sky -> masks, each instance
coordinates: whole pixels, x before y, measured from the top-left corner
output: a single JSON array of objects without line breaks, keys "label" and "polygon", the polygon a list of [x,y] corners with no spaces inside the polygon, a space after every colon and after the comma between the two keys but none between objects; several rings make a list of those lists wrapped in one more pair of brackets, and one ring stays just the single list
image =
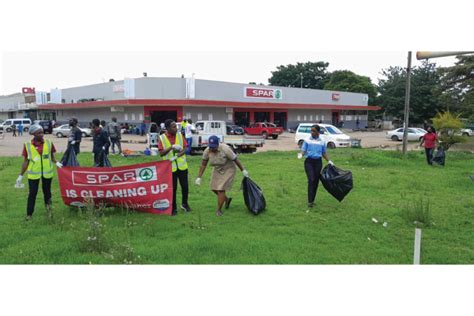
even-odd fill
[{"label": "sky", "polygon": [[[334,1],[300,0],[250,0],[228,1],[206,0],[155,1],[143,0],[83,0],[79,1],[43,0],[2,1],[0,24],[0,95],[20,92],[22,87],[34,87],[39,91],[98,83],[114,78],[139,77],[146,71],[150,77],[193,75],[198,79],[266,83],[276,66],[308,61],[325,61],[330,63],[329,71],[344,69],[368,76],[376,83],[381,69],[397,65],[405,67],[407,51],[473,51],[472,32],[472,11],[466,1],[410,1],[338,0]],[[65,309],[74,315],[94,314],[115,315],[148,314],[165,310],[162,314],[245,315],[261,314],[284,315],[334,314],[353,315],[412,315],[467,315],[472,309],[470,297],[474,272],[472,265],[415,267],[408,265],[392,266],[361,265],[247,266],[71,266],[4,266],[0,267],[2,305],[0,311],[7,310],[6,314],[64,315]],[[432,61],[448,66],[454,59],[440,58]],[[25,286],[31,294],[25,304]],[[127,296],[117,305],[117,299]],[[413,58],[413,65],[420,64]]]},{"label": "sky", "polygon": [[[278,52],[274,51],[260,52],[255,51],[235,52],[203,51],[180,51],[176,52],[154,51],[130,52],[111,51],[69,52],[34,52],[16,51],[18,52],[3,52],[2,57],[3,66],[0,95],[19,93],[22,87],[35,87],[37,91],[49,91],[53,88],[65,88],[100,83],[110,79],[121,80],[125,77],[141,77],[144,71],[150,77],[190,77],[193,73],[195,78],[211,80],[245,83],[252,82],[268,84],[268,80],[279,65],[295,64],[299,62],[315,61],[324,61],[329,63],[328,71],[343,70],[350,70],[360,75],[369,76],[375,85],[382,76],[381,71],[390,66],[399,66],[406,67],[407,59],[407,51],[336,51]],[[455,62],[455,57],[446,57],[431,60],[442,66],[450,66]],[[414,66],[421,64],[413,55],[412,62]]]}]

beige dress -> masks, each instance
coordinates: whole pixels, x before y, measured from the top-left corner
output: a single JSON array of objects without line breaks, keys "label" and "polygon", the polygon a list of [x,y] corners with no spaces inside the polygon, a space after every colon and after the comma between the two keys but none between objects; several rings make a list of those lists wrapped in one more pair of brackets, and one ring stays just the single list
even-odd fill
[{"label": "beige dress", "polygon": [[212,172],[211,179],[211,190],[222,191],[228,191],[231,189],[234,177],[236,173],[236,166],[234,161],[237,159],[237,156],[228,145],[224,144],[219,144],[217,152],[213,152],[206,148],[203,154],[202,160],[208,160],[210,165],[214,167]]}]

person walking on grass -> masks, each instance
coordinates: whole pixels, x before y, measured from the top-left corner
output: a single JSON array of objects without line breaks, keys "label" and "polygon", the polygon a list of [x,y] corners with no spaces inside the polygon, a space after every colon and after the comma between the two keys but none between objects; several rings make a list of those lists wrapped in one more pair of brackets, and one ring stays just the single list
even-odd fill
[{"label": "person walking on grass", "polygon": [[425,147],[425,152],[428,165],[432,165],[433,154],[434,150],[439,143],[437,135],[435,130],[432,126],[428,126],[427,128],[427,132],[422,138],[420,145],[420,147]]},{"label": "person walking on grass", "polygon": [[178,184],[178,180],[181,187],[182,197],[181,209],[185,212],[190,212],[191,209],[188,203],[189,188],[188,181],[188,165],[186,160],[185,149],[187,145],[186,140],[178,130],[176,122],[173,120],[169,119],[165,121],[166,133],[160,135],[158,145],[159,152],[162,159],[171,161],[172,165],[173,192],[172,215],[177,215],[177,210],[176,193]]},{"label": "person walking on grass", "polygon": [[62,168],[62,164],[56,160],[54,154],[56,150],[52,142],[44,139],[44,133],[43,128],[39,125],[32,125],[29,130],[29,134],[35,136],[32,140],[24,144],[22,155],[24,158],[20,173],[16,181],[15,187],[19,188],[23,187],[22,180],[26,171],[28,177],[29,193],[27,203],[27,211],[26,220],[31,220],[33,214],[40,181],[41,180],[45,206],[46,206],[47,213],[50,217],[52,215],[51,210],[51,186],[53,175],[53,162],[58,168]]},{"label": "person walking on grass", "polygon": [[74,150],[74,151],[77,156],[80,152],[80,144],[82,140],[82,132],[79,128],[78,126],[78,122],[77,118],[74,117],[69,120],[69,125],[71,128],[70,133],[68,139],[68,146],[71,146]]},{"label": "person walking on grass", "polygon": [[117,122],[117,118],[113,117],[111,122],[107,125],[107,130],[110,137],[112,153],[115,154],[115,146],[116,144],[118,151],[119,156],[122,152],[121,147],[121,131],[119,126]]},{"label": "person walking on grass", "polygon": [[248,178],[249,174],[237,157],[237,156],[227,144],[219,143],[219,138],[214,135],[209,137],[208,144],[210,145],[205,150],[202,157],[202,161],[198,176],[194,183],[197,185],[201,185],[201,178],[209,162],[214,167],[212,171],[211,180],[211,189],[217,196],[217,205],[216,216],[223,216],[222,208],[223,206],[228,209],[233,198],[226,196],[226,191],[230,190],[232,186],[236,172],[236,164],[242,172],[244,176]]},{"label": "person walking on grass", "polygon": [[301,148],[301,152],[297,156],[298,160],[305,156],[304,166],[308,181],[308,208],[313,208],[318,188],[319,181],[322,168],[322,157],[329,163],[327,164],[333,165],[333,162],[329,158],[326,152],[326,146],[324,141],[320,137],[320,125],[313,125],[311,128],[311,136],[305,139]]},{"label": "person walking on grass", "polygon": [[108,149],[110,145],[108,134],[100,125],[101,125],[100,119],[95,119],[92,121],[93,131],[93,143],[94,163],[94,167],[104,167],[104,160],[101,154],[102,151],[106,155],[108,155]]}]

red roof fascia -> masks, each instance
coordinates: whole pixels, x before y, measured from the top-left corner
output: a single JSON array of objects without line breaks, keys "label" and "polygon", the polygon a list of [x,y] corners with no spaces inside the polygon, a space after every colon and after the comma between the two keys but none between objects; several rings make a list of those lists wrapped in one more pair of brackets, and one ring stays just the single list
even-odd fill
[{"label": "red roof fascia", "polygon": [[119,100],[96,101],[90,102],[74,103],[52,104],[40,105],[38,109],[75,109],[100,108],[114,106],[197,106],[220,107],[260,108],[296,109],[321,109],[344,110],[377,110],[382,109],[378,106],[364,106],[344,105],[322,104],[279,103],[261,102],[247,102],[225,101],[206,100],[186,99],[123,99]]}]

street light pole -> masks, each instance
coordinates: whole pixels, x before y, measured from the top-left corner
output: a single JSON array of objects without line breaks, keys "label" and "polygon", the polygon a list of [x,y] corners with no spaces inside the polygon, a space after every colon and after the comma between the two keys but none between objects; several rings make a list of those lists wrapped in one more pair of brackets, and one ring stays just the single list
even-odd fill
[{"label": "street light pole", "polygon": [[407,150],[407,138],[409,122],[409,112],[410,90],[411,72],[411,68],[412,52],[410,51],[408,52],[407,73],[406,88],[405,99],[404,120],[403,144],[403,150],[402,148],[403,155],[405,155]]},{"label": "street light pole", "polygon": [[301,84],[300,82],[300,88],[303,88],[303,73],[300,73],[300,77],[301,81],[300,80]]}]

